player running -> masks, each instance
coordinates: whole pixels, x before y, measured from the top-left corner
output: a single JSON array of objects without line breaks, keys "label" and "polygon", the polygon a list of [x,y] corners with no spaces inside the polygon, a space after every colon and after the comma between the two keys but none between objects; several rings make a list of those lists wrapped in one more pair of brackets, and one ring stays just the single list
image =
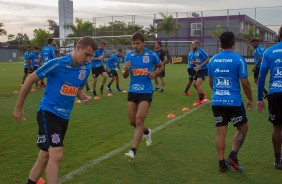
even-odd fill
[{"label": "player running", "polygon": [[[145,136],[147,146],[150,146],[152,143],[151,137],[152,131],[144,126],[144,122],[147,115],[149,111],[150,105],[152,100],[153,88],[151,80],[153,80],[159,73],[163,71],[163,65],[160,60],[157,54],[144,47],[145,45],[145,39],[143,33],[137,32],[132,35],[131,41],[133,50],[125,55],[125,67],[122,73],[124,78],[127,78],[130,74],[130,81],[128,97],[128,116],[130,123],[135,129],[132,148],[126,154],[125,152],[125,156],[131,163],[134,159],[139,145],[143,135]],[[153,72],[154,66],[157,66],[157,70]]]},{"label": "player running", "polygon": [[119,78],[118,74],[116,70],[116,68],[120,71],[121,71],[120,66],[120,58],[122,58],[123,52],[121,49],[118,49],[117,53],[113,54],[111,57],[106,60],[106,69],[108,74],[111,79],[107,86],[107,88],[110,93],[112,93],[112,91],[111,86],[114,81],[116,81],[116,89],[118,92],[122,92],[122,91],[119,87]]},{"label": "player running", "polygon": [[[253,99],[250,84],[248,78],[248,74],[246,62],[243,57],[233,52],[235,45],[235,35],[231,32],[225,32],[220,35],[220,43],[223,50],[210,59],[208,70],[209,84],[213,91],[212,100],[212,109],[217,129],[216,143],[217,153],[218,155],[220,172],[226,172],[229,164],[238,170],[243,169],[239,166],[237,156],[239,151],[244,142],[248,129],[247,118],[245,109],[240,92],[240,82],[245,93],[248,99],[247,106],[248,110],[251,110],[253,106]],[[226,162],[224,158],[225,140],[228,128],[228,124],[230,121],[237,130],[233,139],[232,149]]]}]

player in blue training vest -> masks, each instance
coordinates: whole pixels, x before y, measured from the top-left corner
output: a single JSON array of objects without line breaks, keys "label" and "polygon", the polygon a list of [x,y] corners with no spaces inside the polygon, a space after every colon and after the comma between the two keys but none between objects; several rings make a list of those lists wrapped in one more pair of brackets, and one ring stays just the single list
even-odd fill
[{"label": "player in blue training vest", "polygon": [[210,59],[207,53],[201,48],[200,47],[200,42],[196,40],[192,42],[192,50],[193,54],[192,55],[192,59],[190,62],[190,63],[194,68],[196,72],[193,79],[193,85],[196,89],[199,97],[199,100],[192,105],[194,106],[198,106],[202,104],[204,99],[206,98],[206,94],[204,92],[202,88],[202,84],[205,79],[207,76],[208,69],[207,68],[208,63]]},{"label": "player in blue training vest", "polygon": [[29,72],[31,69],[30,55],[31,51],[31,47],[29,46],[27,46],[27,49],[24,55],[24,74],[21,85],[23,85]]},{"label": "player in blue training vest", "polygon": [[[133,50],[125,55],[125,66],[122,72],[124,78],[127,78],[130,74],[130,83],[128,91],[128,115],[130,123],[135,129],[133,141],[132,149],[125,153],[125,157],[131,162],[133,162],[139,145],[143,135],[143,133],[146,140],[147,146],[149,146],[152,144],[151,135],[151,130],[144,126],[144,122],[149,110],[150,105],[152,100],[153,88],[151,80],[158,76],[158,74],[162,72],[164,68],[162,63],[156,53],[144,47],[145,43],[144,35],[139,32],[135,32],[132,37],[131,40]],[[155,65],[157,68],[156,72],[153,70]]]},{"label": "player in blue training vest", "polygon": [[[190,88],[194,80],[194,77],[196,73],[196,70],[194,69],[195,65],[194,60],[195,62],[195,51],[193,50],[194,46],[192,43],[191,48],[192,46],[192,51],[189,52],[188,56],[187,60],[188,58],[188,66],[187,70],[188,74],[188,82],[185,89],[184,94],[185,96],[189,96],[192,94],[189,91]],[[197,91],[196,85],[193,85],[196,90]]]},{"label": "player in blue training vest", "polygon": [[[46,63],[50,60],[55,58],[56,54],[55,53],[55,49],[54,51],[53,45],[56,44],[54,39],[49,37],[47,41],[48,45],[42,48],[41,53],[41,57],[40,66],[44,65]],[[41,88],[46,87],[46,83],[45,85],[44,80],[43,78],[41,81]]]},{"label": "player in blue training vest", "polygon": [[257,109],[261,113],[265,106],[263,100],[263,94],[265,83],[266,77],[269,69],[270,70],[269,91],[267,99],[268,99],[268,104],[269,120],[273,125],[272,137],[273,149],[274,147],[275,164],[274,162],[275,169],[282,170],[281,149],[282,135],[281,137],[282,127],[282,26],[281,26],[278,33],[278,37],[279,43],[267,49],[264,54],[263,59],[261,66],[260,73],[258,81],[258,94]]},{"label": "player in blue training vest", "polygon": [[[258,83],[258,79],[260,71],[261,63],[263,55],[265,51],[265,48],[263,46],[259,45],[259,40],[257,39],[252,39],[251,42],[252,47],[255,49],[254,56],[254,64],[255,64],[252,70],[253,73],[254,71],[254,81],[256,85]],[[268,93],[266,89],[264,89],[264,98],[267,98],[267,95]]]},{"label": "player in blue training vest", "polygon": [[[164,85],[165,87],[165,79],[164,81],[165,75],[165,65],[167,62],[168,61],[167,54],[162,48],[162,42],[160,41],[156,41],[154,47],[155,45],[155,51],[158,55],[160,59],[164,66],[164,70],[155,78],[155,82],[156,86],[155,91],[160,91],[161,93],[165,92]],[[160,78],[161,86],[161,88],[159,85],[158,78]],[[156,67],[155,68],[156,70]]]},{"label": "player in blue training vest", "polygon": [[96,51],[91,59],[92,65],[92,75],[94,80],[93,81],[93,94],[95,98],[97,95],[96,90],[96,86],[99,75],[101,75],[103,76],[102,83],[100,89],[100,93],[103,94],[104,85],[105,85],[107,79],[107,75],[108,76],[103,64],[103,61],[105,57],[106,52],[105,45],[106,47],[106,43],[104,41],[100,41],[99,46],[99,47]]},{"label": "player in blue training vest", "polygon": [[87,60],[91,60],[90,59],[97,47],[95,41],[90,37],[83,37],[78,42],[73,53],[69,55],[51,60],[31,74],[31,76],[27,79],[22,88],[18,99],[14,109],[13,115],[17,123],[21,122],[23,118],[23,104],[31,88],[32,84],[43,78],[48,78],[47,82],[48,84],[46,88],[42,99],[38,108],[37,119],[39,127],[37,144],[40,149],[37,160],[30,172],[27,184],[35,184],[45,170],[46,172],[47,183],[58,183],[58,171],[60,163],[63,157],[63,142],[66,133],[71,112],[73,108],[75,98],[77,97],[84,103],[89,103],[91,97],[84,94],[83,89],[91,67]]},{"label": "player in blue training vest", "polygon": [[[218,155],[220,172],[226,172],[229,164],[238,170],[242,170],[238,163],[237,155],[245,139],[248,129],[247,118],[241,95],[240,82],[241,82],[244,91],[248,99],[247,106],[248,110],[251,110],[253,106],[252,92],[248,78],[248,74],[246,62],[243,57],[232,51],[235,46],[235,35],[231,32],[225,32],[221,34],[220,39],[221,47],[223,50],[211,58],[208,68],[209,84],[213,91],[212,100],[212,109],[217,129],[216,146]],[[225,139],[228,128],[228,124],[231,120],[233,126],[237,128],[233,141],[232,149],[226,162],[224,158],[225,144]]]},{"label": "player in blue training vest", "polygon": [[122,58],[122,55],[123,53],[121,49],[118,49],[117,53],[113,54],[111,57],[106,60],[106,70],[108,74],[111,79],[107,86],[108,91],[111,93],[112,93],[111,85],[115,80],[116,82],[116,90],[119,92],[123,91],[119,88],[119,78],[118,74],[116,70],[116,68],[120,71],[121,71],[120,66],[120,58]]},{"label": "player in blue training vest", "polygon": [[[38,46],[34,46],[34,50],[31,52],[30,56],[32,68],[33,71],[36,71],[39,67],[40,58],[41,58],[40,52],[40,48]],[[38,86],[37,82],[36,84],[36,88]]]}]

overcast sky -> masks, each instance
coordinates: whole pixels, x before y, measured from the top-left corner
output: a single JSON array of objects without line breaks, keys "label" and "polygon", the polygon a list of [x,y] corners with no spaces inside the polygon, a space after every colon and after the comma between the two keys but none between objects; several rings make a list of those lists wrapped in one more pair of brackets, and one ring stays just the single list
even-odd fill
[{"label": "overcast sky", "polygon": [[[170,13],[174,12],[187,12],[211,10],[223,10],[221,11],[208,11],[203,14],[206,15],[226,15],[226,9],[239,9],[241,10],[231,10],[229,14],[246,14],[260,22],[267,25],[277,25],[282,24],[281,20],[282,14],[282,0],[270,0],[266,1],[260,0],[198,0],[199,1],[191,0],[133,0],[73,0],[74,8],[74,18],[76,17],[93,22],[93,17],[118,16],[124,15],[157,14],[160,12]],[[49,0],[45,1],[39,0],[0,0],[0,21],[4,24],[4,28],[9,34],[26,33],[31,39],[33,36],[33,30],[38,28],[47,29],[47,20],[50,19],[55,20],[58,24],[58,0]],[[153,16],[137,16],[135,20],[137,24],[149,24],[152,22]],[[97,18],[97,23],[105,21],[105,23],[110,22],[112,18]],[[127,17],[120,17],[121,21],[129,22],[131,19]],[[7,41],[7,36],[0,36],[0,41]],[[278,7],[276,8],[257,8],[255,12],[254,7]],[[181,13],[180,16],[184,16],[186,13]],[[242,8],[250,8],[248,9],[241,9]]]}]

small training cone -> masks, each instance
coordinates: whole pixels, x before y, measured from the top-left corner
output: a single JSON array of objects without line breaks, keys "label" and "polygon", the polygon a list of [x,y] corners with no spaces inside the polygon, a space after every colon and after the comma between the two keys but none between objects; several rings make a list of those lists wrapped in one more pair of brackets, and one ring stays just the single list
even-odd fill
[{"label": "small training cone", "polygon": [[35,88],[32,88],[31,91],[32,92],[36,91]]},{"label": "small training cone", "polygon": [[114,94],[110,93],[106,96],[114,96],[112,95]]},{"label": "small training cone", "polygon": [[122,93],[126,93],[128,91],[124,90],[123,89]]},{"label": "small training cone", "polygon": [[176,117],[175,116],[174,114],[173,114],[168,114],[167,118],[171,119]]},{"label": "small training cone", "polygon": [[81,100],[76,100],[75,103],[77,104],[81,103]]},{"label": "small training cone", "polygon": [[95,96],[94,98],[95,100],[99,100],[101,98],[99,96]]},{"label": "small training cone", "polygon": [[181,110],[184,112],[189,111],[189,108],[187,107],[185,107]]},{"label": "small training cone", "polygon": [[18,94],[20,92],[16,90],[12,92],[14,93],[12,94]]},{"label": "small training cone", "polygon": [[44,179],[40,177],[36,184],[45,184],[45,180]]}]

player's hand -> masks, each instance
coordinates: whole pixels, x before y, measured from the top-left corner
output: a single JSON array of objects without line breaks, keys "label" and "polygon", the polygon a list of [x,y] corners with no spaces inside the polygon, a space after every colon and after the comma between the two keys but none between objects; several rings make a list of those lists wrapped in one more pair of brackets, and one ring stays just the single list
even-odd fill
[{"label": "player's hand", "polygon": [[196,72],[197,71],[201,69],[201,67],[202,66],[198,65],[196,66],[195,67]]},{"label": "player's hand", "polygon": [[257,111],[261,113],[263,111],[265,106],[264,107],[264,102],[262,101],[257,101],[256,107]]},{"label": "player's hand", "polygon": [[118,65],[118,63],[115,62],[114,65],[116,68]]},{"label": "player's hand", "polygon": [[248,101],[247,104],[247,110],[250,111],[253,109],[253,102],[252,101]]},{"label": "player's hand", "polygon": [[91,96],[86,95],[84,94],[82,99],[81,100],[82,103],[87,105],[88,104],[91,102]]},{"label": "player's hand", "polygon": [[257,67],[253,67],[252,72],[255,72],[256,68]]},{"label": "player's hand", "polygon": [[24,111],[21,109],[17,109],[15,108],[13,112],[13,116],[17,123],[21,123],[21,122],[26,120],[25,116],[24,115]]},{"label": "player's hand", "polygon": [[149,75],[148,73],[150,80],[156,79],[154,78],[156,77],[154,72],[150,72]]}]

